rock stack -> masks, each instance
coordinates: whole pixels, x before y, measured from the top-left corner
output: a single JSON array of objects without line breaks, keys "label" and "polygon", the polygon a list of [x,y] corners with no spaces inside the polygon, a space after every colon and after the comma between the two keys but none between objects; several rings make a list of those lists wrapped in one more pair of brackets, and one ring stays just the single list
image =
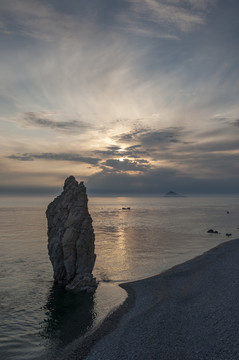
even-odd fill
[{"label": "rock stack", "polygon": [[46,213],[48,224],[48,251],[51,262],[53,266],[54,276],[55,283],[64,285],[69,290],[92,292],[96,289],[97,285],[96,280],[92,274],[96,256],[94,252],[94,232],[92,224],[92,219],[88,211],[86,188],[82,182],[78,183],[72,175],[65,180],[63,192],[49,204]]}]

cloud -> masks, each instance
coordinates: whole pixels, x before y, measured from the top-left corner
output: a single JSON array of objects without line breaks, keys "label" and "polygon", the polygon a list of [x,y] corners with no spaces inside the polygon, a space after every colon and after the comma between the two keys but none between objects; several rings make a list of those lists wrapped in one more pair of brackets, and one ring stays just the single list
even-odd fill
[{"label": "cloud", "polygon": [[23,154],[18,154],[14,155],[14,154],[7,157],[7,158],[22,161],[33,161],[39,159],[47,160],[64,161],[77,162],[82,163],[86,163],[92,165],[97,165],[100,159],[92,157],[87,157],[81,156],[77,154],[60,153],[56,154],[52,153],[45,153],[37,154],[29,153],[25,153]]},{"label": "cloud", "polygon": [[[185,32],[189,31],[204,23],[206,13],[211,6],[215,4],[216,0],[202,0],[198,1],[190,0],[181,1],[143,0],[127,0],[120,6],[116,3],[113,8],[117,9],[113,12],[111,7],[107,5],[107,9],[104,13],[108,18],[106,23],[111,24],[111,32],[113,27],[112,25],[116,26],[116,18],[118,18],[118,27],[121,29],[126,29],[136,33],[141,36],[172,39],[177,39],[178,35],[175,30]],[[76,19],[73,12],[68,13],[59,11],[50,1],[46,2],[35,0],[12,0],[10,1],[1,1],[0,29],[4,34],[17,34],[21,36],[34,38],[39,40],[54,41],[58,39],[70,39],[78,37],[85,31],[86,27],[85,17],[79,15],[87,9],[86,14],[91,16],[91,20],[101,20],[101,9],[106,8],[104,2],[99,6],[98,1],[91,0],[91,4],[78,5],[80,11],[76,14],[80,17],[80,21]],[[99,18],[94,18],[96,12]],[[150,27],[146,26],[151,22]],[[95,11],[91,11],[93,7]]]},{"label": "cloud", "polygon": [[35,0],[12,0],[10,1],[1,1],[0,7],[1,11],[0,15],[1,31],[6,34],[16,34],[21,36],[34,38],[40,40],[52,41],[61,38],[69,38],[73,36],[76,23],[75,22],[73,17],[55,10],[50,4],[45,4],[42,2]]},{"label": "cloud", "polygon": [[55,130],[64,130],[66,131],[75,130],[78,128],[85,129],[90,127],[90,125],[85,123],[85,122],[77,120],[61,121],[57,121],[53,119],[51,119],[51,117],[55,117],[57,115],[43,111],[39,112],[26,112],[21,115],[18,117],[11,119],[17,123],[23,124],[25,126],[35,127],[48,128]]},{"label": "cloud", "polygon": [[133,145],[129,147],[125,148],[128,150],[130,150],[134,151],[134,150],[139,148],[142,146],[138,144],[139,145]]},{"label": "cloud", "polygon": [[47,186],[27,186],[4,186],[0,185],[0,195],[11,195],[34,196],[38,195],[40,196],[49,195],[53,196],[53,195],[57,196],[58,193],[59,195],[59,190],[57,187],[51,186],[53,187]]},{"label": "cloud", "polygon": [[[75,37],[69,41],[65,41],[64,36],[60,33],[65,33],[63,28],[59,30],[59,42],[52,43],[37,47],[35,42],[28,39],[23,43],[16,41],[16,59],[6,52],[6,59],[2,61],[3,73],[9,72],[2,80],[3,93],[10,102],[9,111],[15,106],[17,112],[22,107],[27,110],[32,109],[67,110],[75,120],[75,113],[82,114],[81,118],[94,123],[101,122],[103,127],[106,122],[111,123],[115,118],[126,117],[130,119],[164,110],[166,114],[178,111],[179,103],[185,95],[178,94],[178,87],[189,91],[192,89],[185,86],[184,81],[186,77],[183,72],[187,70],[186,74],[195,76],[196,71],[200,71],[200,65],[196,64],[194,69],[190,69],[187,62],[187,58],[193,55],[188,49],[190,42],[181,47],[180,43],[172,46],[167,42],[142,40],[134,41],[132,37],[126,36],[124,30],[117,31],[119,27],[123,28],[125,24],[120,21],[112,23],[111,31],[106,32],[99,14],[98,22],[90,21],[86,24],[81,24],[82,18],[78,13],[74,15],[67,15],[65,19],[61,18],[64,14],[53,8],[53,1],[48,15],[44,15],[46,5],[42,2],[36,2],[44,8],[39,10],[39,20],[52,22],[52,29],[57,24],[56,28],[65,25],[70,26]],[[133,16],[137,26],[144,26],[158,34],[157,22],[151,20],[151,15],[142,20],[132,7],[129,13],[124,1],[115,16],[120,12],[129,17]],[[25,13],[21,7],[27,8],[28,1],[24,0],[16,7],[9,5],[5,5],[14,16],[14,11]],[[195,56],[200,64],[202,54],[207,53],[199,48]],[[111,24],[108,9],[105,15],[105,26]],[[173,6],[180,9],[179,2],[175,5],[165,2],[158,6]],[[175,37],[175,34],[168,34],[169,29],[164,30],[166,35]],[[83,10],[88,6],[79,1]],[[34,7],[29,5],[30,10],[25,10],[33,13]],[[202,78],[204,92],[207,85]],[[187,99],[187,105],[195,99]],[[197,99],[204,99],[201,93]],[[146,0],[147,8],[151,6]],[[45,28],[43,23],[42,29],[44,34]],[[212,89],[210,93],[216,94]],[[163,20],[160,24],[166,24]],[[143,6],[143,1],[139,3]]]},{"label": "cloud", "polygon": [[[231,122],[218,120],[208,124],[208,128],[199,129],[194,131],[180,127],[173,127],[157,130],[145,128],[134,130],[121,134],[115,138],[118,144],[132,143],[131,147],[137,146],[135,151],[142,151],[144,158],[148,160],[151,169],[159,169],[166,166],[169,170],[177,168],[184,176],[198,178],[209,178],[213,176],[224,178],[231,168],[231,177],[238,176],[239,172],[238,163],[239,149],[238,134],[233,129]],[[149,169],[146,169],[147,174]]]},{"label": "cloud", "polygon": [[[200,10],[206,11],[213,6],[219,1],[217,0],[203,0],[197,1],[199,0],[186,0],[187,3],[193,7]],[[176,4],[178,1],[179,0],[176,0]],[[170,3],[170,0],[169,1]]]},{"label": "cloud", "polygon": [[114,156],[120,157],[124,156],[122,157],[138,158],[148,154],[147,153],[147,152],[143,150],[139,149],[141,148],[141,145],[139,144],[128,147],[125,147],[123,148],[119,146],[110,146],[105,150],[97,150],[93,152],[96,154],[101,155],[104,157],[116,157]]},{"label": "cloud", "polygon": [[[142,35],[159,37],[171,39],[178,39],[177,31],[184,32],[188,32],[205,23],[205,18],[210,7],[217,2],[214,0],[197,1],[191,0],[187,0],[183,2],[170,0],[166,1],[158,0],[127,0],[131,7],[131,11],[121,16],[121,20],[125,22],[127,29]],[[150,21],[150,29],[147,28]]]},{"label": "cloud", "polygon": [[138,135],[142,133],[147,132],[147,130],[145,129],[140,129],[134,130],[134,129],[130,131],[116,136],[115,139],[119,141],[120,142],[130,142],[136,140]]},{"label": "cloud", "polygon": [[198,178],[190,174],[185,174],[177,169],[162,168],[158,169],[151,169],[147,172],[128,174],[130,173],[109,173],[101,172],[88,177],[86,184],[89,191],[93,193],[126,195],[159,194],[164,194],[170,190],[185,194],[229,194],[238,193],[238,177],[222,177],[218,176],[215,180],[214,176],[210,178],[205,177]]},{"label": "cloud", "polygon": [[146,146],[150,146],[159,145],[163,143],[165,144],[172,143],[176,143],[180,142],[179,138],[180,134],[180,128],[170,128],[172,129],[168,129],[161,131],[151,131],[143,133],[139,135],[139,139],[142,143],[142,144]]},{"label": "cloud", "polygon": [[140,143],[136,145],[132,145],[129,149],[131,148],[133,150],[136,146],[136,148],[141,147],[145,150],[149,149],[156,146],[162,147],[163,146],[165,147],[173,143],[177,143],[181,142],[180,136],[181,138],[183,133],[183,128],[179,127],[172,127],[170,128],[166,128],[161,130],[145,129],[141,129],[134,131],[134,130],[127,133],[123,133],[115,138],[120,142],[126,143],[129,142],[135,142]]},{"label": "cloud", "polygon": [[139,20],[135,20],[126,16],[123,15],[119,17],[122,22],[124,23],[123,30],[126,31],[130,32],[140,37],[153,38],[157,39],[174,40],[178,40],[180,39],[178,35],[168,33],[168,31],[166,32],[161,29],[160,32],[155,30],[152,26],[152,23],[151,25],[151,29],[145,27],[144,29],[144,25],[141,21],[140,25],[138,21]]},{"label": "cloud", "polygon": [[109,159],[102,163],[102,165],[106,167],[105,169],[104,167],[105,172],[110,171],[107,169],[108,167],[112,170],[116,171],[117,172],[128,172],[133,171],[142,172],[147,171],[150,167],[150,165],[148,161],[146,160],[133,161],[128,159],[116,160],[118,159]]},{"label": "cloud", "polygon": [[232,139],[228,138],[222,139],[218,138],[217,140],[216,138],[212,140],[207,140],[198,142],[194,141],[194,143],[190,144],[191,143],[187,144],[187,150],[192,152],[197,152],[197,154],[201,153],[201,152],[206,154],[211,153],[215,153],[213,154],[220,153],[228,153],[232,152],[239,151],[239,139]]}]

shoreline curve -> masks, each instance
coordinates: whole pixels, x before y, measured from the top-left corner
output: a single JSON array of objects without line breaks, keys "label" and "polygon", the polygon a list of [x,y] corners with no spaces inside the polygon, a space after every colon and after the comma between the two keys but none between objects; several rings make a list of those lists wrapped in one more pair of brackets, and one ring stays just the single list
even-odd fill
[{"label": "shoreline curve", "polygon": [[[233,336],[239,332],[239,313],[233,305],[239,297],[239,266],[238,262],[239,256],[239,239],[234,239],[220,244],[204,253],[159,274],[145,279],[119,284],[127,292],[128,296],[124,302],[104,320],[94,332],[82,339],[71,353],[63,358],[68,360],[95,359],[156,359],[163,355],[164,360],[173,358],[182,359],[232,359],[239,358],[239,342]],[[226,313],[226,317],[222,314],[222,310]],[[203,329],[207,335],[202,335]]]}]

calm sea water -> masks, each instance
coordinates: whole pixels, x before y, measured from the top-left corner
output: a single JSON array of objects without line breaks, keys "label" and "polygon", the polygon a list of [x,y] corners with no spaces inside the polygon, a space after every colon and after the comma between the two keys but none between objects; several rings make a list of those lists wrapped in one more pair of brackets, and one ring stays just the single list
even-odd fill
[{"label": "calm sea water", "polygon": [[[227,241],[226,233],[232,233],[232,238],[239,238],[239,197],[232,197],[134,198],[90,197],[89,206],[95,231],[97,260],[95,265],[94,274],[101,283],[94,295],[68,293],[61,288],[53,285],[52,276],[52,269],[47,252],[47,228],[45,214],[46,206],[53,199],[47,198],[13,198],[1,197],[0,202],[0,318],[0,358],[5,360],[48,359],[56,358],[65,349],[70,349],[80,336],[95,328],[111,310],[125,299],[126,293],[116,285],[120,282],[140,279],[157,274],[175,265],[198,255],[222,242]],[[221,234],[206,234],[209,228],[217,229]],[[130,207],[131,211],[122,210],[122,207]]]}]

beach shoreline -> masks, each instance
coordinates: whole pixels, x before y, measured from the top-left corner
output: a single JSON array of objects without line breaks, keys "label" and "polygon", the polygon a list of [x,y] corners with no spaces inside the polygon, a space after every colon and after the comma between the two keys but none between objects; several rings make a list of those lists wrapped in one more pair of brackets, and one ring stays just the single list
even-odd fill
[{"label": "beach shoreline", "polygon": [[66,348],[65,350],[59,360],[81,360],[85,359],[90,352],[92,347],[99,341],[104,337],[116,329],[123,315],[128,312],[133,305],[135,301],[135,293],[133,289],[130,285],[130,283],[117,284],[126,291],[127,295],[126,299],[116,308],[111,311],[105,318],[94,330],[87,333],[79,339],[79,341],[76,340],[76,344],[70,352]]},{"label": "beach shoreline", "polygon": [[93,333],[83,338],[71,353],[63,359],[90,359],[154,359],[158,358],[169,359],[230,359],[234,360],[239,358],[239,343],[236,337],[239,331],[239,312],[236,307],[239,296],[239,277],[238,273],[239,239],[234,239],[221,244],[198,256],[161,273],[146,279],[120,284],[128,293],[127,299],[111,314],[101,324]]}]

